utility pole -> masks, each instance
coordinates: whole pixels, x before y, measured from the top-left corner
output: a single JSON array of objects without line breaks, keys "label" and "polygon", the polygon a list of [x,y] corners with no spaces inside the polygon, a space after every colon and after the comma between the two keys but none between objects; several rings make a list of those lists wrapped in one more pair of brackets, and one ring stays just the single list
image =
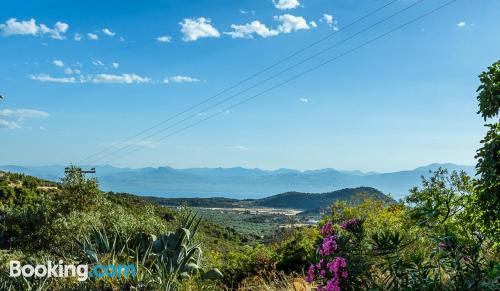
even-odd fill
[{"label": "utility pole", "polygon": [[91,168],[90,170],[82,170],[81,168],[73,167],[66,167],[65,169],[65,173],[67,174],[69,173],[78,172],[82,174],[95,174],[96,172],[95,168]]}]

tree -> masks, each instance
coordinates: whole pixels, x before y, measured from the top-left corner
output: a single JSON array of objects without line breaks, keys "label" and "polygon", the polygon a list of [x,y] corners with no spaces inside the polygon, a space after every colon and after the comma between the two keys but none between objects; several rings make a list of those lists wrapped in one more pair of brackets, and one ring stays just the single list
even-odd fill
[{"label": "tree", "polygon": [[477,98],[479,102],[479,109],[478,113],[484,118],[485,122],[492,119],[492,122],[484,125],[489,128],[487,134],[481,142],[482,147],[477,150],[476,157],[478,161],[476,167],[478,178],[475,184],[475,195],[473,198],[473,215],[477,220],[482,232],[492,237],[498,245],[500,238],[500,216],[499,207],[500,185],[500,123],[498,118],[500,111],[500,61],[497,61],[479,76],[481,83],[477,90],[478,94]]},{"label": "tree", "polygon": [[465,204],[465,200],[473,191],[470,177],[463,172],[458,173],[454,171],[449,175],[446,169],[439,168],[429,179],[422,177],[422,181],[423,189],[416,188],[410,189],[410,194],[406,199],[406,203],[411,207],[408,211],[409,217],[419,225],[431,228],[439,228],[447,225],[445,223],[464,210]]},{"label": "tree", "polygon": [[66,205],[63,206],[63,211],[69,212],[73,210],[85,210],[91,208],[97,204],[101,196],[102,196],[96,179],[92,178],[87,179],[82,172],[80,168],[72,165],[67,169],[65,177],[61,178],[62,186],[62,191],[65,198]]}]

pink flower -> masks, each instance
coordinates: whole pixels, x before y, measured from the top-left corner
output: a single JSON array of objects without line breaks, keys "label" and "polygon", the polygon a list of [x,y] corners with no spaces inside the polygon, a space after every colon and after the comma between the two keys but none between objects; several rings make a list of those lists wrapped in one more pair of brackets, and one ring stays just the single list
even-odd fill
[{"label": "pink flower", "polygon": [[329,221],[321,227],[320,232],[324,237],[329,236],[332,234],[333,234],[333,225],[331,221]]},{"label": "pink flower", "polygon": [[346,262],[345,258],[341,257],[336,258],[338,259],[341,267],[344,268],[345,268],[347,264],[346,263]]},{"label": "pink flower", "polygon": [[307,272],[307,275],[305,279],[306,282],[311,283],[314,281],[315,277],[315,266],[312,264],[311,264]]},{"label": "pink flower", "polygon": [[359,219],[355,218],[354,218],[346,221],[341,224],[340,225],[341,228],[348,231],[351,231],[358,228],[360,226],[361,222]]},{"label": "pink flower", "polygon": [[320,260],[316,265],[316,269],[322,269],[322,265],[324,264],[324,259],[320,259]]},{"label": "pink flower", "polygon": [[337,243],[335,239],[335,236],[329,236],[325,238],[324,238],[323,242],[319,249],[319,254],[323,256],[328,256],[337,250]]},{"label": "pink flower", "polygon": [[341,257],[336,257],[336,258],[329,262],[327,265],[328,270],[332,273],[336,275],[339,272],[340,268],[345,268],[347,264],[345,258]]},{"label": "pink flower", "polygon": [[333,279],[328,281],[326,287],[325,285],[325,290],[328,291],[340,291],[339,282],[335,278]]}]

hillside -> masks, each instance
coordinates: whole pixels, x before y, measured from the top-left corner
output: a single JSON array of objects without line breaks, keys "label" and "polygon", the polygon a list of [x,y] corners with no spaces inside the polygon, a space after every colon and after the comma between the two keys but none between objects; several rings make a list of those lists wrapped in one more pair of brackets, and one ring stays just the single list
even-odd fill
[{"label": "hillside", "polygon": [[[355,171],[340,171],[332,168],[318,170],[300,171],[289,169],[268,170],[256,169],[248,169],[239,167],[231,168],[200,168],[176,169],[168,167],[130,169],[132,168],[118,168],[110,166],[96,166],[97,177],[103,190],[133,193],[141,195],[167,197],[222,197],[244,199],[256,199],[279,193],[291,191],[321,193],[330,191],[363,186],[375,188],[396,198],[402,197],[408,194],[408,189],[419,184],[421,176],[429,176],[429,172],[441,167],[451,170],[463,170],[470,175],[475,175],[474,167],[451,164],[432,164],[411,170],[386,173],[379,173]],[[0,166],[0,170],[22,173],[50,180],[57,181],[63,172],[63,166],[43,166],[31,167],[9,166]]]},{"label": "hillside", "polygon": [[210,198],[174,198],[146,197],[149,199],[161,205],[172,206],[178,206],[183,205],[192,207],[219,208],[238,208],[261,207],[284,208],[310,210],[320,208],[326,208],[336,201],[348,201],[355,202],[357,195],[363,194],[365,197],[369,197],[376,200],[381,200],[388,203],[394,202],[393,199],[376,189],[368,187],[359,187],[355,188],[347,188],[330,192],[320,193],[312,193],[290,192],[270,196],[265,198],[257,199],[250,199],[242,200],[218,197]]},{"label": "hillside", "polygon": [[381,200],[385,202],[394,202],[394,200],[376,189],[368,187],[359,187],[357,188],[348,188],[320,194],[311,193],[289,192],[276,195],[261,199],[255,201],[255,205],[260,206],[279,208],[290,208],[308,210],[320,208],[326,208],[334,202],[337,201],[355,201],[358,194],[362,194],[366,197],[372,198],[376,200]]}]

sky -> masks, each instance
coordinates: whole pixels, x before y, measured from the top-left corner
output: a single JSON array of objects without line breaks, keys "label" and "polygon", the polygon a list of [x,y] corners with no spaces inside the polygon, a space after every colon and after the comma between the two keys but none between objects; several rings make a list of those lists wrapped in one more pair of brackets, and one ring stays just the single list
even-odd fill
[{"label": "sky", "polygon": [[[459,0],[428,16],[348,54],[344,53],[446,2],[442,0],[399,0],[351,26],[354,21],[392,1],[388,0],[255,0],[183,1],[177,0],[6,1],[0,10],[0,92],[4,97],[0,102],[0,164],[33,165],[70,164],[109,164],[124,167],[167,166],[179,168],[196,167],[227,167],[316,169],[325,168],[371,171],[395,171],[440,162],[473,165],[475,152],[485,132],[482,119],[477,115],[476,89],[479,84],[477,76],[499,58],[500,0]],[[337,59],[322,67],[228,110],[234,104],[263,92],[333,57]],[[254,74],[328,35],[328,39],[260,74]],[[209,101],[141,135],[131,137],[211,97]],[[415,5],[371,29],[366,28],[411,5]],[[295,64],[333,45],[330,50],[299,65]],[[209,110],[210,105],[231,97],[228,101]],[[104,154],[85,158],[106,149]]]}]

